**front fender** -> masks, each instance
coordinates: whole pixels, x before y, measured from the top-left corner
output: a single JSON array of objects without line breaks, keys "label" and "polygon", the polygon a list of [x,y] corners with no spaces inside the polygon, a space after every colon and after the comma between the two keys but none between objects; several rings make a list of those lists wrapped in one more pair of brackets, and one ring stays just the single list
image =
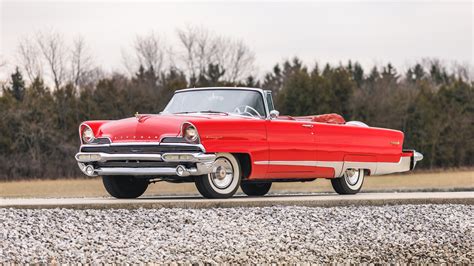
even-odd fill
[{"label": "front fender", "polygon": [[102,136],[102,131],[101,133],[100,127],[104,124],[112,120],[92,120],[90,121],[86,121],[82,122],[79,126],[79,136],[81,140],[81,144],[82,142],[82,135],[81,135],[83,127],[86,126],[87,126],[92,129],[93,132],[95,137],[99,137]]}]

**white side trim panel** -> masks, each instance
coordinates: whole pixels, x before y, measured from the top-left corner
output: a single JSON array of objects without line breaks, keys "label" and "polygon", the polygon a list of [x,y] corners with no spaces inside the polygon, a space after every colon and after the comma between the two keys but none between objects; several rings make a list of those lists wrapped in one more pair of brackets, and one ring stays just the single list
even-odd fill
[{"label": "white side trim panel", "polygon": [[345,161],[344,164],[344,166],[338,174],[336,172],[336,177],[338,177],[342,176],[344,172],[348,169],[367,169],[370,171],[371,175],[374,175],[376,173],[379,163],[375,162],[359,162]]},{"label": "white side trim panel", "polygon": [[322,167],[342,167],[343,163],[344,162],[332,161],[257,161],[253,163],[259,165],[277,165],[298,166],[303,166]]},{"label": "white side trim panel", "polygon": [[339,161],[255,161],[254,164],[259,165],[276,165],[295,166],[299,166],[320,167],[324,167],[333,168],[337,177],[341,176],[342,170],[344,163],[345,162]]},{"label": "white side trim panel", "polygon": [[382,162],[354,162],[348,161],[349,162],[338,161],[255,161],[254,164],[259,165],[274,165],[297,166],[324,167],[333,168],[335,173],[335,177],[341,177],[345,170],[352,168],[359,169],[366,169],[370,170],[371,175],[381,175],[393,173],[409,171],[411,158],[409,157],[401,157],[400,161],[396,163]]},{"label": "white side trim panel", "polygon": [[394,173],[410,171],[410,169],[411,157],[401,157],[400,161],[397,163],[377,163],[377,169],[374,175],[381,175]]}]

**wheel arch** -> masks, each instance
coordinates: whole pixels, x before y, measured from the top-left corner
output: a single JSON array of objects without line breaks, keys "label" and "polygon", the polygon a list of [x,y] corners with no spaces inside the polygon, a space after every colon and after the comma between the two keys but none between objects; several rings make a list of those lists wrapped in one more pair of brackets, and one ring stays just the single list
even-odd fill
[{"label": "wheel arch", "polygon": [[236,157],[240,165],[242,173],[242,180],[248,179],[252,172],[252,167],[251,158],[250,154],[246,153],[230,153]]}]

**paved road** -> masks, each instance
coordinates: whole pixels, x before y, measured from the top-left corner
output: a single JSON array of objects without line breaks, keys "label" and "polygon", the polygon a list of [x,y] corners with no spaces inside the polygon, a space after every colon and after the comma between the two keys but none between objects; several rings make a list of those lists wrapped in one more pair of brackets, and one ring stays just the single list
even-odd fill
[{"label": "paved road", "polygon": [[326,206],[365,205],[387,205],[410,204],[474,204],[474,192],[421,192],[399,193],[362,193],[355,195],[317,194],[281,195],[273,195],[262,197],[253,197],[237,196],[230,199],[210,200],[197,197],[160,197],[132,199],[128,200],[109,198],[48,198],[10,199],[4,198],[0,199],[0,208],[57,208],[94,209],[123,208],[131,209],[138,208],[201,208],[224,207],[252,207],[275,206]]}]

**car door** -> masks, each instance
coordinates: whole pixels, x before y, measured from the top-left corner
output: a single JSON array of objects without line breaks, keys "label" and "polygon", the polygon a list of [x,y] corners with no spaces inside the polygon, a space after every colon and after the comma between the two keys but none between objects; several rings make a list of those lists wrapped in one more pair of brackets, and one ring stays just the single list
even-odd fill
[{"label": "car door", "polygon": [[269,149],[268,176],[275,178],[288,178],[309,177],[314,176],[314,168],[313,164],[316,156],[314,144],[314,123],[310,122],[293,120],[288,120],[280,118],[270,119],[266,121],[267,137]]}]

